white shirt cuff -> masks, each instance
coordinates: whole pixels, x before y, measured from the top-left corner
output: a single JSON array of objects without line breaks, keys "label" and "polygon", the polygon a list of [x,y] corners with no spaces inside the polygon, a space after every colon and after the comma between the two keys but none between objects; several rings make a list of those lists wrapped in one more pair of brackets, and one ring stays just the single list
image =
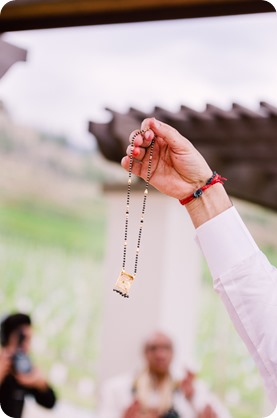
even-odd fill
[{"label": "white shirt cuff", "polygon": [[235,208],[232,207],[198,227],[196,231],[196,239],[208,263],[213,279],[220,277],[225,273],[244,260],[252,255],[259,250],[256,244]]}]

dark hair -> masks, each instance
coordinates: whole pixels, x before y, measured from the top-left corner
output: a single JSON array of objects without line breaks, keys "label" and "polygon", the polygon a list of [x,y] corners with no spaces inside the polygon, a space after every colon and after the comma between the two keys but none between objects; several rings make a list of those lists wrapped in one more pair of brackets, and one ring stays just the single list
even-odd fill
[{"label": "dark hair", "polygon": [[22,326],[25,325],[31,326],[31,319],[29,315],[21,313],[16,313],[7,316],[2,320],[1,324],[0,341],[2,346],[4,347],[8,345],[9,338],[12,333]]}]

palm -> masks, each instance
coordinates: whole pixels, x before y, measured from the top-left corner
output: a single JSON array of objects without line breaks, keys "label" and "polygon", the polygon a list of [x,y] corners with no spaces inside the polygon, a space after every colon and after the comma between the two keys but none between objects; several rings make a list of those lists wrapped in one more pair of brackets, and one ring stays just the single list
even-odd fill
[{"label": "palm", "polygon": [[[166,142],[161,137],[157,137],[155,141],[153,154],[150,184],[163,193],[176,198],[181,199],[193,193],[197,188],[202,186],[201,179],[208,178],[211,171],[205,161],[195,148],[187,141],[186,146],[181,152],[176,152],[170,148]],[[137,174],[145,179],[146,179],[149,160],[150,149],[148,149]],[[199,169],[200,161],[203,167],[204,168]]]}]

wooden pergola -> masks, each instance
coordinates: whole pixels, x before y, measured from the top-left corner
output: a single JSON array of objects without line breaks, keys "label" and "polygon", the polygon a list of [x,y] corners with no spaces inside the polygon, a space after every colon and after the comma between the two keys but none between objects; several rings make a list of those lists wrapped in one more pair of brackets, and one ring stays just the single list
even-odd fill
[{"label": "wooden pergola", "polygon": [[0,32],[35,29],[104,24],[178,19],[255,13],[274,12],[275,10],[271,4],[262,0],[119,0],[17,0],[7,3],[4,7],[0,16]]},{"label": "wooden pergola", "polygon": [[[231,195],[277,210],[277,166],[276,162],[277,152],[277,109],[265,103],[261,103],[259,111],[255,112],[235,104],[227,111],[209,104],[204,112],[199,112],[185,106],[181,107],[179,112],[175,113],[156,107],[151,114],[174,126],[194,143],[209,161],[210,165],[232,180],[226,186]],[[274,6],[263,0],[64,0],[16,0],[5,5],[0,16],[0,32],[77,26],[192,18],[257,13],[275,12]],[[96,138],[101,151],[108,160],[119,162],[125,152],[128,137],[131,130],[137,128],[144,117],[150,116],[139,110],[131,109],[126,115],[112,111],[113,118],[110,123],[102,125],[91,122],[89,130]]]},{"label": "wooden pergola", "polygon": [[262,101],[257,112],[234,103],[231,109],[225,110],[208,103],[204,111],[200,112],[183,105],[178,112],[173,113],[157,106],[150,114],[131,108],[125,115],[111,110],[112,118],[110,122],[102,124],[90,122],[89,130],[96,138],[100,150],[107,159],[119,163],[126,152],[129,136],[131,131],[138,128],[144,118],[153,116],[173,126],[193,143],[208,161],[212,169],[216,169],[220,173],[230,179],[226,184],[226,188],[230,195],[247,200],[277,211],[277,108]]},{"label": "wooden pergola", "polygon": [[6,42],[0,38],[0,79],[2,78],[12,65],[19,61],[26,61],[27,53],[27,51],[23,49],[10,44],[10,43]]}]

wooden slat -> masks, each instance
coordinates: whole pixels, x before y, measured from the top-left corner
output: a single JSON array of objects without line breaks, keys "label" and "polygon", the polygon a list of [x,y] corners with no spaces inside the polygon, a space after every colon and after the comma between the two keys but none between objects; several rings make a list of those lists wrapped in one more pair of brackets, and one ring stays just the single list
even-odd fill
[{"label": "wooden slat", "polygon": [[272,116],[277,117],[277,107],[271,105],[266,102],[263,101],[261,102],[260,103],[261,108],[265,110],[268,115]]},{"label": "wooden slat", "polygon": [[7,3],[4,7],[0,16],[0,32],[8,31],[58,27],[130,22],[162,20],[184,18],[252,13],[273,12],[274,8],[268,2],[261,0],[28,0],[19,0]]}]

